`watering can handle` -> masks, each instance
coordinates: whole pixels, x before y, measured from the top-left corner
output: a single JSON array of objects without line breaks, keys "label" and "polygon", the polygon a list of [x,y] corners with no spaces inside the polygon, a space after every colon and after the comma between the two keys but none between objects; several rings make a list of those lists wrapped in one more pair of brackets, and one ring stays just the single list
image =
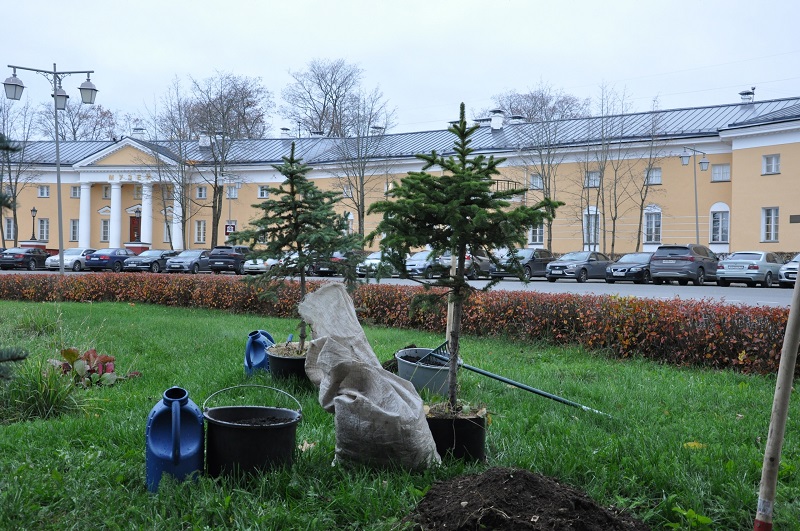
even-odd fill
[{"label": "watering can handle", "polygon": [[181,405],[179,400],[174,400],[171,405],[172,415],[172,453],[171,457],[174,465],[178,465],[180,461],[180,417]]}]

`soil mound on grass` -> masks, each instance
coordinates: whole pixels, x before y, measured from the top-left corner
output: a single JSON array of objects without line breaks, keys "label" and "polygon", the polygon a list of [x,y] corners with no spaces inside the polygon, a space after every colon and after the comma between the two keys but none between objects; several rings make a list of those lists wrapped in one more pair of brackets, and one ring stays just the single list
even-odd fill
[{"label": "soil mound on grass", "polygon": [[492,530],[503,531],[526,530],[576,531],[651,531],[649,526],[616,510],[601,507],[583,493],[570,487],[562,485],[553,479],[521,469],[501,468],[492,468],[481,474],[461,476],[446,482],[440,482],[433,485],[412,513],[403,521],[416,524],[415,530]]}]

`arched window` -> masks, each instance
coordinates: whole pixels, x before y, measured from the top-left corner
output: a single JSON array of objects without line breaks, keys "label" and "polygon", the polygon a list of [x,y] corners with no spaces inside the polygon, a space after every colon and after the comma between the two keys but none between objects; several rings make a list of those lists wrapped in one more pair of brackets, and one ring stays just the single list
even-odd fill
[{"label": "arched window", "polygon": [[662,212],[660,207],[654,204],[650,204],[644,209],[643,228],[643,242],[645,245],[650,244],[661,244],[662,236]]},{"label": "arched window", "polygon": [[584,247],[589,250],[593,250],[596,249],[599,242],[599,215],[596,207],[589,207],[584,211],[583,218]]},{"label": "arched window", "polygon": [[728,205],[721,202],[717,202],[710,208],[710,215],[709,240],[711,244],[729,243],[730,215],[730,209]]}]

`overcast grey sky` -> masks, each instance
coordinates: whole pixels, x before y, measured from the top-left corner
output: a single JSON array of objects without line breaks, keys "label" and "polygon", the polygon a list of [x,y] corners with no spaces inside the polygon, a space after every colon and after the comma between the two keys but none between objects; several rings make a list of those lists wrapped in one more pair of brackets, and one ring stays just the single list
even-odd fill
[{"label": "overcast grey sky", "polygon": [[[55,61],[60,70],[95,70],[92,79],[100,91],[97,102],[112,110],[134,112],[152,108],[176,76],[188,84],[188,75],[201,80],[219,71],[262,78],[279,105],[281,91],[290,81],[289,70],[302,70],[312,58],[345,59],[365,70],[364,88],[379,86],[397,113],[396,132],[441,129],[456,117],[462,100],[470,111],[490,107],[492,95],[511,90],[524,91],[542,82],[580,97],[597,97],[601,84],[626,92],[635,110],[647,111],[656,96],[661,109],[737,102],[739,91],[756,86],[756,100],[800,96],[800,40],[796,23],[800,18],[800,2],[789,0],[754,2],[750,0],[552,0],[548,1],[502,0],[293,0],[289,1],[223,0],[139,0],[135,2],[84,0],[75,3],[51,0],[29,0],[4,9],[0,38],[0,67],[11,64],[48,70]],[[18,72],[33,102],[48,101],[50,91],[44,79],[31,72]],[[81,75],[67,78],[63,87],[76,99]],[[276,115],[272,120],[273,135],[288,124]]]}]

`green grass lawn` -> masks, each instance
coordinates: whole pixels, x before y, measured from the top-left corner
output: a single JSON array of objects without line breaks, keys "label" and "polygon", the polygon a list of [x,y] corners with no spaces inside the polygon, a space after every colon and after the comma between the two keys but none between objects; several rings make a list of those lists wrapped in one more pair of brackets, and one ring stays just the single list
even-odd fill
[{"label": "green grass lawn", "polygon": [[[434,481],[495,466],[523,467],[582,489],[601,504],[625,507],[656,529],[681,520],[675,506],[712,518],[712,529],[752,529],[775,382],[774,378],[669,367],[641,360],[611,360],[599,353],[509,340],[464,338],[461,349],[464,362],[612,415],[613,419],[574,408],[462,369],[461,398],[487,404],[492,414],[487,436],[488,463],[467,465],[454,463],[420,473],[331,466],[335,448],[333,416],[320,409],[314,389],[272,380],[268,374],[246,379],[242,365],[248,332],[263,328],[279,340],[296,331],[296,321],[210,311],[117,303],[28,304],[0,301],[0,346],[20,346],[30,350],[29,366],[57,356],[61,347],[73,346],[115,356],[117,373],[141,372],[142,376],[118,382],[115,386],[78,392],[90,401],[88,410],[54,419],[0,424],[0,529],[187,529],[220,528],[295,529],[394,529]],[[168,387],[183,386],[199,406],[214,391],[246,382],[284,388],[301,402],[304,414],[297,431],[298,451],[292,468],[264,474],[245,482],[203,477],[194,482],[178,483],[165,478],[157,495],[148,493],[145,486],[145,427],[148,413]],[[775,518],[775,529],[800,529],[800,407],[793,396],[783,449]],[[381,362],[390,359],[395,351],[410,344],[433,347],[442,343],[443,336],[396,329],[366,328],[370,343]]]}]

